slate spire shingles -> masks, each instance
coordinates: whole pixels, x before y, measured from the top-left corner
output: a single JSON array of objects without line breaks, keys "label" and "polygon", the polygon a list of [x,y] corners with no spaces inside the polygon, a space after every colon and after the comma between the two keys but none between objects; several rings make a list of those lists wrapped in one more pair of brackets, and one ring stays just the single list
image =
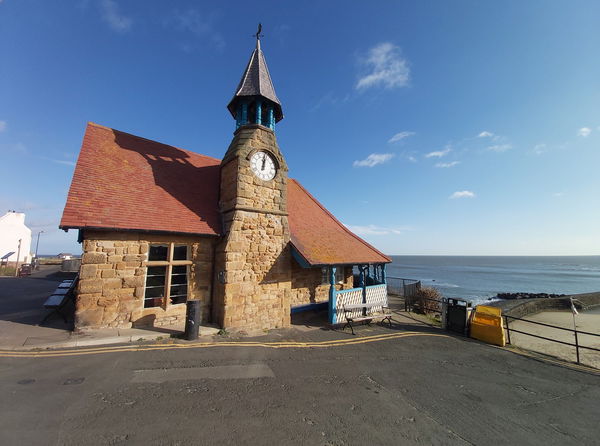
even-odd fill
[{"label": "slate spire shingles", "polygon": [[262,97],[272,102],[274,107],[275,121],[278,122],[283,118],[283,114],[281,104],[276,94],[268,68],[264,54],[261,49],[260,43],[260,39],[257,39],[256,47],[252,53],[250,59],[246,68],[237,87],[233,97],[227,107],[234,118],[236,117],[237,105],[242,98]]}]

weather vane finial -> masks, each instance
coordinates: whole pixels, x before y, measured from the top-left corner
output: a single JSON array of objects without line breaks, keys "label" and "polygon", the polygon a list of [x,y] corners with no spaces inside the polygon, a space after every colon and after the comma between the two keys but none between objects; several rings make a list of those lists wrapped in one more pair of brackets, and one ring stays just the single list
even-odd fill
[{"label": "weather vane finial", "polygon": [[258,29],[256,34],[255,35],[255,36],[258,41],[259,39],[264,36],[261,34],[262,30],[262,25],[260,22],[258,25]]}]

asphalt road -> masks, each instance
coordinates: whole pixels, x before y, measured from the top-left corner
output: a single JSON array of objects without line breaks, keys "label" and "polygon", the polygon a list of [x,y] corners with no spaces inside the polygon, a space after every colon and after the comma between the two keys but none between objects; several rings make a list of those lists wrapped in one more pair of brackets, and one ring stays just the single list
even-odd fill
[{"label": "asphalt road", "polygon": [[[42,306],[45,300],[63,279],[72,278],[75,274],[63,273],[60,272],[60,266],[52,265],[41,265],[39,271],[34,271],[32,275],[24,278],[4,277],[0,277],[0,320],[10,321],[27,324],[37,324],[46,313]],[[51,326],[53,321],[49,321]]]},{"label": "asphalt road", "polygon": [[[326,348],[280,348],[220,346],[216,347],[126,352],[43,358],[0,358],[0,445],[93,445],[300,444],[313,445],[414,444],[577,445],[598,444],[600,435],[600,377],[545,363],[457,337],[438,336],[440,331],[424,328],[421,335]],[[268,335],[265,340],[295,339],[300,341],[346,339],[352,335],[320,330],[304,332],[291,330]],[[396,331],[384,328],[361,328],[356,342],[368,335],[399,333],[406,327],[396,326]]]}]

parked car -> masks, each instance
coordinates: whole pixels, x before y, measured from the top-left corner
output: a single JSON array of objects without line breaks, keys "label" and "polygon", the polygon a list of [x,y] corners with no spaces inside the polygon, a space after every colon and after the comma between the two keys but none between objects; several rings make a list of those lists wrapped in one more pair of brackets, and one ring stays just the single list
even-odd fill
[{"label": "parked car", "polygon": [[18,275],[20,277],[31,275],[33,269],[31,264],[29,263],[25,263],[21,265],[20,264]]}]

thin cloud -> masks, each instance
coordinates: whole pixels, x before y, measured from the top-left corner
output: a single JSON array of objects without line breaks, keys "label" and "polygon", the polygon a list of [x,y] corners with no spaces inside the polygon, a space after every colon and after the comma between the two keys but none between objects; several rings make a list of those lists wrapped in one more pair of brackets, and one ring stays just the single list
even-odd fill
[{"label": "thin cloud", "polygon": [[417,162],[417,158],[411,155],[410,155],[406,158],[410,161],[415,163]]},{"label": "thin cloud", "polygon": [[400,141],[415,134],[415,132],[408,131],[405,131],[394,134],[388,141],[388,143],[395,143]]},{"label": "thin cloud", "polygon": [[102,13],[102,17],[105,22],[114,30],[118,32],[124,32],[129,31],[131,27],[133,22],[131,18],[127,17],[121,13],[118,4],[113,0],[101,0],[100,6]]},{"label": "thin cloud", "polygon": [[554,195],[552,196],[557,197],[561,197],[565,196],[565,193],[563,192],[557,192],[552,194]]},{"label": "thin cloud", "polygon": [[586,127],[583,127],[579,129],[577,134],[578,136],[586,138],[587,137],[591,134],[592,130],[590,128]]},{"label": "thin cloud", "polygon": [[[225,40],[222,34],[215,29],[214,23],[217,19],[217,14],[213,13],[204,14],[195,9],[189,9],[185,11],[176,10],[165,22],[166,25],[172,25],[177,30],[194,34],[202,40],[210,42],[215,49],[222,50],[225,46]],[[186,52],[191,52],[195,46],[189,42],[184,45],[187,50]]]},{"label": "thin cloud", "polygon": [[331,90],[329,92],[319,98],[319,99],[314,106],[310,108],[311,113],[312,112],[316,111],[322,107],[327,106],[327,107],[334,106],[345,103],[351,98],[348,94],[343,97],[339,97],[335,95]]},{"label": "thin cloud", "polygon": [[500,145],[495,145],[487,147],[488,152],[489,151],[499,152],[504,152],[513,148],[511,144],[498,144]]},{"label": "thin cloud", "polygon": [[12,154],[28,155],[29,151],[26,145],[20,142],[16,142],[18,143],[10,144],[6,144],[0,145],[0,151],[5,151]]},{"label": "thin cloud", "polygon": [[495,135],[491,132],[487,131],[482,131],[476,136],[479,138],[487,138],[492,137]]},{"label": "thin cloud", "polygon": [[72,161],[62,160],[51,159],[52,162],[59,164],[61,164],[69,166],[75,166],[76,164],[76,163]]},{"label": "thin cloud", "polygon": [[[5,131],[7,128],[7,122],[2,120],[0,120],[0,133]],[[1,0],[0,1],[1,3]]]},{"label": "thin cloud", "polygon": [[541,143],[534,146],[533,151],[536,155],[540,155],[546,152],[547,151],[547,147],[545,143]]},{"label": "thin cloud", "polygon": [[394,156],[394,154],[388,153],[380,154],[376,153],[372,153],[362,160],[358,160],[354,161],[353,166],[356,167],[373,167],[377,165],[385,163],[391,160]]},{"label": "thin cloud", "polygon": [[425,154],[425,158],[431,158],[435,157],[440,158],[445,156],[451,151],[451,147],[447,147],[443,150],[439,151],[435,151]]},{"label": "thin cloud", "polygon": [[435,164],[435,167],[440,168],[450,168],[460,164],[460,161],[451,161],[453,162],[443,163],[439,163]]},{"label": "thin cloud", "polygon": [[462,190],[464,191],[457,191],[450,195],[449,198],[452,199],[470,198],[474,198],[475,197],[475,193],[471,191],[467,190]]},{"label": "thin cloud", "polygon": [[384,42],[375,46],[369,50],[366,56],[362,58],[361,63],[369,67],[370,72],[359,79],[355,87],[358,90],[381,86],[388,89],[407,86],[410,79],[410,70],[408,61],[401,56],[400,48],[388,42]]},{"label": "thin cloud", "polygon": [[356,225],[349,225],[345,224],[346,227],[356,234],[361,236],[376,235],[400,235],[411,229],[408,227],[385,227],[374,225],[373,224],[364,226]]}]

